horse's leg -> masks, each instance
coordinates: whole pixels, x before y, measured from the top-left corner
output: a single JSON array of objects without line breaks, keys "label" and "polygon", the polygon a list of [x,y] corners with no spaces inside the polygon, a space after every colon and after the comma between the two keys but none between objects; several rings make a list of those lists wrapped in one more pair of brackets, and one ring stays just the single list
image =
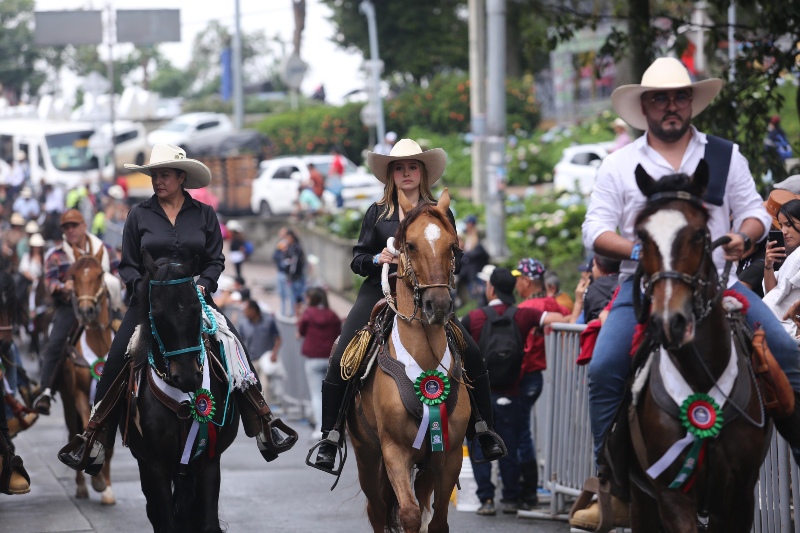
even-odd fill
[{"label": "horse's leg", "polygon": [[656,490],[658,497],[658,512],[662,528],[665,533],[698,533],[697,526],[697,512],[695,503],[692,496],[678,490],[671,490],[661,487],[661,490]]},{"label": "horse's leg", "polygon": [[404,533],[418,533],[421,526],[421,512],[415,496],[412,490],[410,476],[414,465],[409,452],[406,448],[393,442],[386,434],[382,443],[382,451],[387,473],[390,480],[399,505],[399,517]]},{"label": "horse's leg", "polygon": [[367,515],[374,532],[383,533],[389,522],[387,515],[389,511],[386,503],[394,498],[392,486],[386,474],[386,470],[379,449],[361,441],[359,428],[355,426],[358,422],[351,419],[351,424],[349,430],[356,460],[360,486],[367,499]]},{"label": "horse's leg", "polygon": [[431,499],[434,489],[434,476],[438,468],[419,471],[416,477],[414,489],[421,511],[421,524],[420,533],[429,533],[429,531],[436,531],[435,529],[431,530],[429,526],[433,515],[433,511],[431,505]]},{"label": "horse's leg", "polygon": [[449,533],[448,517],[450,498],[458,480],[463,461],[463,455],[461,445],[453,445],[450,450],[446,452],[444,463],[434,477],[435,478],[434,489],[433,514],[428,530],[429,533]]},{"label": "horse's leg", "polygon": [[633,533],[655,533],[659,532],[658,508],[655,501],[632,483],[631,490],[631,504],[630,508],[631,516],[631,528]]},{"label": "horse's leg", "polygon": [[114,505],[116,502],[115,496],[111,485],[110,470],[110,465],[114,449],[113,447],[108,447],[105,452],[105,461],[100,472],[99,477],[101,477],[105,480],[106,487],[101,494],[101,503],[104,505]]},{"label": "horse's leg", "polygon": [[[80,426],[80,415],[75,403],[75,393],[76,389],[75,376],[75,369],[70,360],[62,362],[60,380],[60,390],[65,421],[70,438],[74,435],[78,434],[83,430]],[[83,472],[79,471],[76,474],[76,493],[75,497],[78,499],[88,499],[89,495]]]},{"label": "horse's leg", "polygon": [[192,507],[198,511],[192,514],[198,519],[191,531],[197,531],[203,533],[222,533],[219,522],[218,508],[221,476],[220,471],[220,463],[218,459],[208,462],[200,473],[196,475],[197,483],[197,490],[195,498],[195,505]]},{"label": "horse's leg", "polygon": [[174,515],[173,506],[173,499],[170,474],[161,464],[152,461],[146,462],[138,460],[142,491],[146,498],[146,514],[153,527],[154,533],[172,533],[179,531],[177,522]]}]

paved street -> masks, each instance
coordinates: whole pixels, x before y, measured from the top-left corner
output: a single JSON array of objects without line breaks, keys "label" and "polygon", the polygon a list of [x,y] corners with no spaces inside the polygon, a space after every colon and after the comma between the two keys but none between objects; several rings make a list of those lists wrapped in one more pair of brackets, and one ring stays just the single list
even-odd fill
[{"label": "paved street", "polygon": [[[365,500],[356,480],[356,465],[352,453],[336,491],[328,491],[334,478],[305,466],[304,461],[310,441],[310,428],[305,420],[291,420],[290,424],[301,432],[300,444],[276,461],[267,465],[260,456],[253,440],[247,438],[241,430],[238,438],[222,458],[223,471],[220,504],[220,518],[229,532],[298,532],[327,531],[334,532],[369,531],[365,510]],[[0,496],[0,533],[43,533],[58,532],[139,533],[151,529],[145,514],[145,500],[140,488],[137,464],[128,450],[118,446],[112,464],[113,487],[117,500],[116,506],[103,507],[97,494],[90,489],[90,500],[75,500],[74,473],[56,460],[56,452],[65,442],[67,436],[61,413],[61,404],[56,403],[51,417],[42,417],[33,428],[17,436],[15,443],[32,478],[32,493],[21,496]],[[513,514],[481,518],[470,512],[459,512],[451,504],[450,521],[452,531],[521,532],[567,532],[570,528],[562,522],[517,519]],[[257,290],[256,295],[278,309],[275,294],[260,288],[274,280],[274,268],[268,265],[245,265],[245,276]],[[331,306],[344,316],[349,308],[346,300],[333,296]]]}]

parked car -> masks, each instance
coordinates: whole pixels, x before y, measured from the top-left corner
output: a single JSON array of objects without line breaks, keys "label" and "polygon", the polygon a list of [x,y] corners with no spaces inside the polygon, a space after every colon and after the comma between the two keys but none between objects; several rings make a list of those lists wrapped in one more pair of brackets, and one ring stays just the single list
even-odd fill
[{"label": "parked car", "polygon": [[199,113],[190,113],[179,116],[150,133],[147,138],[150,145],[161,143],[166,143],[184,147],[190,142],[200,141],[210,136],[225,132],[232,132],[234,128],[232,123],[226,115],[218,113],[197,112]]},{"label": "parked car", "polygon": [[[310,175],[307,166],[311,162],[326,178],[333,155],[303,155],[301,156],[283,156],[264,161],[260,165],[261,171],[252,184],[251,208],[254,213],[266,217],[289,214],[293,211],[299,195],[300,185],[309,180]],[[352,161],[344,158],[345,175],[354,174],[358,168]]]},{"label": "parked car", "polygon": [[555,191],[579,192],[585,195],[591,194],[595,183],[598,169],[602,161],[608,154],[607,148],[600,144],[586,144],[567,147],[563,150],[561,160],[554,166],[553,181]]},{"label": "parked car", "polygon": [[[359,167],[356,172],[343,175],[342,180],[343,190],[342,188],[343,207],[348,208],[365,210],[371,204],[381,199],[384,191],[384,185],[371,173]],[[336,197],[327,189],[323,195],[323,200],[327,209],[332,210],[336,208]]]},{"label": "parked car", "polygon": [[[138,122],[126,121],[114,121],[114,144],[116,168],[120,169],[125,164],[133,164],[142,165],[149,154],[150,146],[147,142],[147,133],[144,125]],[[111,135],[111,128],[107,122],[98,127],[95,133],[89,141],[90,146],[100,146],[107,150],[110,146],[109,140]],[[98,154],[104,179],[113,179],[116,170],[113,168],[109,152],[105,150]]]}]

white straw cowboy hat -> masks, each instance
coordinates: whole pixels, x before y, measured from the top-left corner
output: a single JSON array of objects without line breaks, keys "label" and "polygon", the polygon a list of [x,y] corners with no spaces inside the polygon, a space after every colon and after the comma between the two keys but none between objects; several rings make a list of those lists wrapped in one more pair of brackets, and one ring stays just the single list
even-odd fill
[{"label": "white straw cowboy hat", "polygon": [[713,78],[693,83],[686,68],[678,59],[666,57],[656,59],[643,75],[641,84],[623,85],[614,90],[611,97],[613,106],[621,118],[634,128],[641,130],[647,130],[647,122],[641,108],[641,95],[647,91],[670,90],[682,88],[692,88],[692,117],[697,115],[706,108],[721,90],[723,83],[721,79]]},{"label": "white straw cowboy hat", "polygon": [[446,153],[440,148],[423,151],[417,143],[410,139],[402,139],[394,145],[389,155],[384,155],[373,152],[368,152],[367,161],[369,168],[378,180],[386,185],[388,178],[388,167],[390,163],[397,160],[412,159],[421,161],[425,166],[428,178],[428,185],[432,187],[442,175],[446,166]]},{"label": "white straw cowboy hat", "polygon": [[151,176],[151,170],[159,168],[174,168],[186,172],[186,179],[184,183],[184,188],[189,189],[196,189],[203,188],[209,185],[211,181],[211,171],[206,165],[199,161],[192,159],[187,159],[185,151],[181,148],[177,146],[168,144],[155,144],[152,150],[149,164],[145,165],[125,164],[126,169],[139,171]]},{"label": "white straw cowboy hat", "polygon": [[45,241],[42,236],[42,235],[38,233],[35,233],[30,237],[29,242],[29,246],[32,247],[44,247],[45,245]]}]

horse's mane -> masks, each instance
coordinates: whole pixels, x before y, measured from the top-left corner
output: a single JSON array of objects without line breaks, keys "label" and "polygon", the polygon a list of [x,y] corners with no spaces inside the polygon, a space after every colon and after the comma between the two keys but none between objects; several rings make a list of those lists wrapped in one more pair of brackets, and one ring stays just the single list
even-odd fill
[{"label": "horse's mane", "polygon": [[395,238],[400,247],[405,243],[405,238],[408,228],[416,219],[424,214],[432,217],[440,221],[444,227],[452,236],[456,237],[456,230],[448,217],[435,208],[436,204],[424,201],[420,201],[410,212],[406,214],[404,219],[400,223]]},{"label": "horse's mane", "polygon": [[[668,197],[652,198],[660,193],[679,192],[685,192],[696,195],[692,177],[684,173],[677,173],[664,176],[654,184],[652,189],[649,193],[647,203],[637,217],[635,223],[637,225],[657,211],[661,209],[665,204],[675,200],[675,197]],[[703,206],[698,204],[694,204],[701,212],[706,222],[709,220],[709,211]]]}]

